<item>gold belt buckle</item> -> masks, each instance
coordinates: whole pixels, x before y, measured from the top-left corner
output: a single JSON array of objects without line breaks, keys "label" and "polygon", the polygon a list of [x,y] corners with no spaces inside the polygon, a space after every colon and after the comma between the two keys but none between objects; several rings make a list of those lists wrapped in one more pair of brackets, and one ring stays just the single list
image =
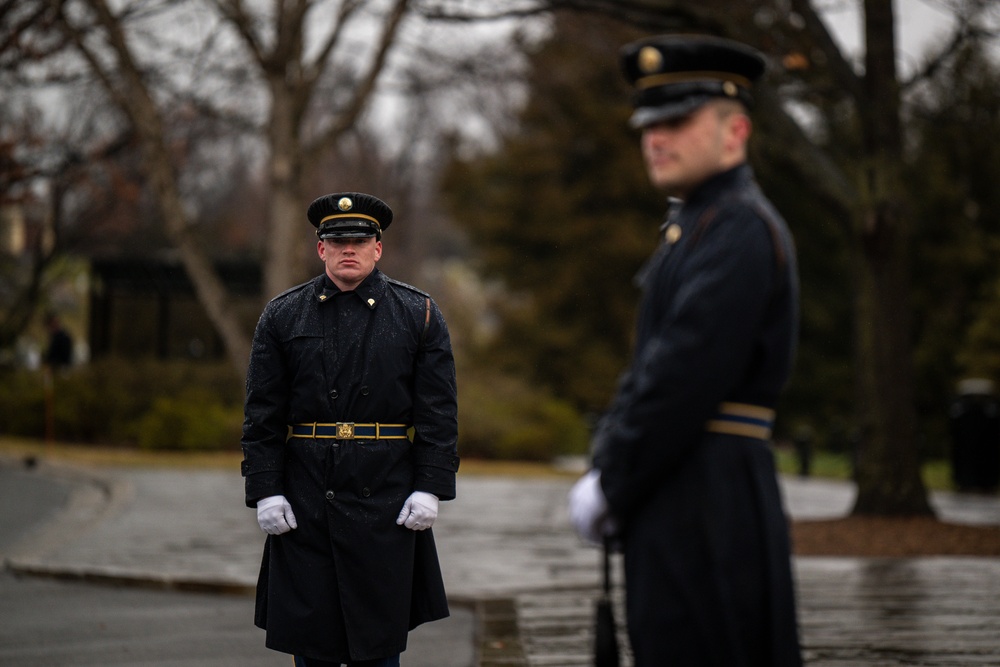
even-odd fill
[{"label": "gold belt buckle", "polygon": [[354,439],[354,423],[337,423],[337,439]]}]

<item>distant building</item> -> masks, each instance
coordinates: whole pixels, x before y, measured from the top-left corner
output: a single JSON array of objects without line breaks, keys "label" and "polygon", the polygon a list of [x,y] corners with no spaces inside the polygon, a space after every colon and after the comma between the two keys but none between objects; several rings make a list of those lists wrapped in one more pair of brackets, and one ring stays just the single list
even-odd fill
[{"label": "distant building", "polygon": [[[197,298],[193,287],[176,253],[166,252],[155,258],[108,257],[91,259],[92,275],[89,300],[89,347],[92,360],[110,356],[167,359],[190,358],[217,359],[225,356],[224,347]],[[257,261],[215,261],[216,271],[235,303],[235,311],[250,336],[260,312],[261,269]]]}]

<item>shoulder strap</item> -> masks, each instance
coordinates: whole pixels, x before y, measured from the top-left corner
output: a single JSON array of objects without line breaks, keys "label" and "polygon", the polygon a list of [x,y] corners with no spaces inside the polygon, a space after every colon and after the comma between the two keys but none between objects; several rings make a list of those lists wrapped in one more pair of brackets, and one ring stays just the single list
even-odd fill
[{"label": "shoulder strap", "polygon": [[[745,201],[766,224],[771,238],[776,264],[776,268],[779,272],[784,269],[787,263],[787,253],[783,244],[776,220],[770,210],[757,201]],[[716,217],[718,211],[715,206],[711,206],[702,213],[697,222],[690,242],[696,244],[702,234]]]},{"label": "shoulder strap", "polygon": [[425,314],[424,325],[421,333],[419,342],[422,345],[426,337],[427,331],[428,331],[431,314],[431,301],[429,297],[425,297]]}]

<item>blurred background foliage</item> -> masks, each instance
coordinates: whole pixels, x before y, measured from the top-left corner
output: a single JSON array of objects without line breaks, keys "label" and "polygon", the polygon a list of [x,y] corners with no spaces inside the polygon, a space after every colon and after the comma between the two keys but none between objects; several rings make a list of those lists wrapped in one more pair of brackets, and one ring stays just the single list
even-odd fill
[{"label": "blurred background foliage", "polygon": [[233,449],[239,442],[242,424],[242,390],[236,374],[227,364],[201,362],[108,359],[91,362],[68,371],[49,375],[25,370],[5,371],[0,386],[0,432],[8,435],[42,438],[46,433],[46,418],[51,417],[51,429],[62,441],[139,447],[154,450]]},{"label": "blurred background foliage", "polygon": [[[636,135],[627,130],[626,97],[613,57],[618,47],[637,33],[570,16],[556,24],[556,35],[531,54],[530,86],[533,92],[519,122],[496,153],[453,162],[443,185],[456,214],[477,221],[468,230],[481,256],[483,269],[530,298],[512,298],[503,314],[502,333],[480,354],[503,367],[552,389],[588,416],[602,409],[629,354],[632,315],[638,296],[630,281],[653,246],[666,203],[648,186],[640,163]],[[1000,234],[1000,188],[1000,143],[979,140],[1000,131],[1000,69],[981,49],[967,49],[953,66],[941,70],[913,94],[907,125],[910,161],[906,164],[908,203],[916,217],[913,296],[919,425],[924,456],[944,457],[948,448],[947,411],[957,379],[970,376],[1000,379],[1000,266],[995,260]],[[788,441],[803,430],[815,434],[816,446],[846,453],[854,441],[853,307],[848,223],[807,196],[800,176],[771,158],[784,148],[758,126],[750,157],[762,186],[787,219],[797,240],[802,288],[801,339],[794,376],[779,408],[778,438]],[[847,161],[858,139],[856,119],[846,114],[839,126],[828,127],[827,147]]]}]

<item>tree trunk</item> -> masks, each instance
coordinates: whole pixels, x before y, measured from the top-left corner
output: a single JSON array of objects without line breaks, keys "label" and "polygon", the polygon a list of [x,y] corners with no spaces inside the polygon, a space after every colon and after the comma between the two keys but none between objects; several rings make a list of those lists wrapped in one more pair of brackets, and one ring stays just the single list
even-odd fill
[{"label": "tree trunk", "polygon": [[245,377],[249,357],[250,339],[240,326],[239,319],[230,307],[227,290],[215,272],[210,260],[200,244],[192,237],[176,178],[166,146],[161,118],[151,97],[135,71],[130,69],[130,101],[124,105],[141,140],[146,171],[170,241],[180,255],[183,266],[210,321],[222,340],[230,361],[241,377]]},{"label": "tree trunk", "polygon": [[910,326],[909,273],[910,214],[905,207],[901,173],[902,159],[902,137],[899,113],[899,90],[896,76],[892,0],[865,0],[866,67],[863,96],[869,102],[860,109],[866,152],[862,174],[863,210],[856,223],[856,259],[858,281],[856,321],[858,380],[858,403],[861,431],[856,472],[858,492],[853,514],[907,515],[932,513],[920,473],[920,454],[917,445],[913,387],[913,364]]},{"label": "tree trunk", "polygon": [[250,341],[240,325],[238,315],[230,308],[227,290],[215,272],[210,261],[197,241],[189,233],[187,221],[170,164],[160,150],[162,143],[147,139],[144,148],[147,157],[149,174],[171,243],[177,250],[200,303],[204,308],[209,319],[222,340],[230,362],[241,377],[245,377],[249,359]]},{"label": "tree trunk", "polygon": [[88,4],[105,32],[107,44],[117,57],[117,73],[98,57],[85,40],[85,32],[75,27],[73,22],[63,15],[61,26],[77,47],[116,105],[126,114],[140,139],[144,169],[154,193],[167,235],[179,253],[186,272],[210,321],[222,340],[230,361],[238,373],[245,378],[251,342],[240,326],[238,317],[230,307],[227,291],[215,272],[207,255],[191,234],[178,183],[166,142],[162,118],[128,44],[123,28],[105,0],[90,0]]},{"label": "tree trunk", "polygon": [[302,230],[307,223],[304,204],[301,200],[298,185],[301,179],[303,154],[299,139],[293,92],[287,87],[283,76],[270,76],[269,85],[272,108],[268,130],[268,142],[270,154],[269,169],[269,184],[270,196],[267,225],[268,234],[264,269],[263,296],[265,301],[295,285],[302,273],[301,260],[302,254],[297,242],[303,238]]}]

